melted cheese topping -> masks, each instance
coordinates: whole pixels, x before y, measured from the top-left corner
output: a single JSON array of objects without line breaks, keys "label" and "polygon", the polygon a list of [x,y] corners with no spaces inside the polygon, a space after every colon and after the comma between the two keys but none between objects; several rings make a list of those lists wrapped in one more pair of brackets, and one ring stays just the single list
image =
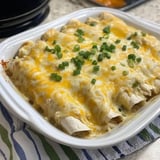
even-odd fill
[{"label": "melted cheese topping", "polygon": [[61,128],[61,120],[65,117],[73,117],[78,119],[90,129],[89,136],[97,136],[105,133],[132,115],[132,111],[143,104],[152,96],[159,93],[160,89],[159,81],[160,77],[160,41],[150,35],[128,25],[120,19],[108,13],[103,13],[98,17],[94,18],[92,17],[88,18],[86,22],[81,22],[77,20],[72,20],[59,31],[51,29],[44,34],[41,39],[35,42],[30,41],[26,43],[20,48],[17,56],[12,60],[8,64],[6,71],[19,90],[26,96],[36,109],[41,111],[44,116],[49,120],[53,122],[55,126]]}]

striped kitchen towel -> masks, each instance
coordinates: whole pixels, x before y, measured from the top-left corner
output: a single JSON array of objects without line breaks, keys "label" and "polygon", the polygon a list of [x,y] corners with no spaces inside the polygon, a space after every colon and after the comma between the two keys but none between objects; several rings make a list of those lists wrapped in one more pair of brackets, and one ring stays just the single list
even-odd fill
[{"label": "striped kitchen towel", "polygon": [[0,103],[0,160],[96,160],[94,159],[103,160],[115,160],[130,154],[140,149],[146,145],[152,142],[160,136],[160,115],[151,123],[144,129],[138,134],[132,138],[128,140],[107,148],[91,150],[85,149],[77,149],[73,148],[53,142],[48,139],[39,133],[38,133],[32,129],[26,124],[20,121],[8,112],[4,106]]}]

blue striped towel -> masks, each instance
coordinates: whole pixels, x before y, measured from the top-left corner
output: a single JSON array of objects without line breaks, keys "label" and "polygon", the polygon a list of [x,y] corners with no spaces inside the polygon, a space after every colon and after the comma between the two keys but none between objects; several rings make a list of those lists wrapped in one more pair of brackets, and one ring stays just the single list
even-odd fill
[{"label": "blue striped towel", "polygon": [[160,115],[151,123],[137,135],[128,140],[107,148],[91,150],[85,149],[77,149],[69,147],[64,145],[58,144],[48,139],[39,133],[35,131],[26,124],[22,122],[9,113],[4,106],[0,102],[0,111],[1,109],[0,116],[0,160],[96,160],[94,159],[102,160],[115,160],[130,154],[140,149],[146,145],[152,142],[160,136]]}]

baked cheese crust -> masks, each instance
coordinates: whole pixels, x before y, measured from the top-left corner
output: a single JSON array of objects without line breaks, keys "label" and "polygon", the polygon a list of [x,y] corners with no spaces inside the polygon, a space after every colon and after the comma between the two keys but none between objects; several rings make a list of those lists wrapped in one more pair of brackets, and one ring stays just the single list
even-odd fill
[{"label": "baked cheese crust", "polygon": [[129,25],[122,20],[109,13],[102,13],[96,17],[90,17],[84,22],[77,20],[72,20],[62,27],[60,31],[52,29],[43,34],[39,40],[35,41],[29,41],[23,44],[19,50],[18,55],[7,63],[6,72],[18,89],[28,98],[30,103],[51,122],[57,127],[73,135],[84,137],[93,137],[101,135],[109,131],[116,126],[129,118],[136,113],[139,107],[143,106],[150,98],[160,93],[160,41],[155,37]]}]

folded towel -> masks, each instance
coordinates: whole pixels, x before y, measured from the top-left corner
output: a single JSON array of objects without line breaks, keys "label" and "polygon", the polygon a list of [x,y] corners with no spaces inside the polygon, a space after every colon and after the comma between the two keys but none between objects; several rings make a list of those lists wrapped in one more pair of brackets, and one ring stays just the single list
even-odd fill
[{"label": "folded towel", "polygon": [[94,159],[102,160],[115,160],[130,154],[138,150],[157,139],[160,135],[160,115],[144,129],[139,133],[135,136],[128,140],[112,146],[101,149],[96,149],[92,150],[86,149],[78,149],[69,147],[55,142],[50,140],[39,133],[23,122],[18,119],[8,112],[6,108],[0,103],[0,160],[96,160]]}]

